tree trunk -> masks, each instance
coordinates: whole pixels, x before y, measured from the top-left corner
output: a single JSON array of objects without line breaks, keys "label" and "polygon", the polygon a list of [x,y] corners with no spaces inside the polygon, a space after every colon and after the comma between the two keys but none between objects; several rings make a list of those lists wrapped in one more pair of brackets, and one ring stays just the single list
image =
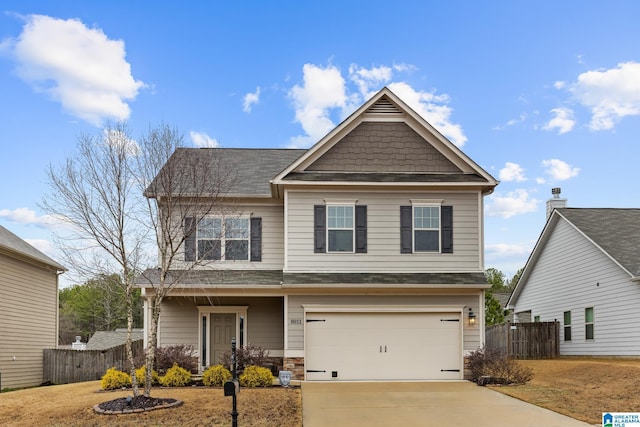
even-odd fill
[{"label": "tree trunk", "polygon": [[127,336],[125,348],[130,367],[130,372],[132,383],[132,388],[133,396],[135,397],[139,396],[139,391],[138,382],[136,374],[136,369],[132,347],[133,312],[133,308],[134,304],[132,298],[131,292],[132,290],[127,278],[125,278],[126,282],[125,288],[127,311]]},{"label": "tree trunk", "polygon": [[149,337],[147,349],[145,378],[144,397],[150,397],[151,393],[152,378],[152,374],[154,366],[155,350],[157,347],[157,335],[160,312],[160,306],[163,298],[157,295],[151,299],[152,307],[152,316],[150,324]]}]

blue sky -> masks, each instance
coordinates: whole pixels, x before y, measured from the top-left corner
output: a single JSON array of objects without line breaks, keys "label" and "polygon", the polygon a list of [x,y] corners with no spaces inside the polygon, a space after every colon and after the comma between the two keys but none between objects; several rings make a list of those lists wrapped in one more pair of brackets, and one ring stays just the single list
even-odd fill
[{"label": "blue sky", "polygon": [[161,121],[181,129],[188,145],[234,147],[309,147],[369,97],[386,84],[502,184],[485,200],[485,266],[498,268],[510,276],[523,266],[545,223],[545,202],[557,186],[572,207],[640,207],[638,172],[640,121],[640,1],[438,1],[390,2],[287,2],[51,1],[4,0],[0,5],[0,224],[56,259],[51,235],[56,226],[38,206],[47,195],[45,169],[72,154],[79,134],[97,135],[106,121],[126,120],[134,137]]}]

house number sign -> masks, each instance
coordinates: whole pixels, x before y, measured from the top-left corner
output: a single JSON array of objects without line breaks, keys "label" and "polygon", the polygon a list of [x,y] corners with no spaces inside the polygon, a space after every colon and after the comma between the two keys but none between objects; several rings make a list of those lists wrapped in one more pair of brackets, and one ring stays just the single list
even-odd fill
[{"label": "house number sign", "polygon": [[290,325],[302,325],[302,319],[300,318],[291,318],[290,321]]}]

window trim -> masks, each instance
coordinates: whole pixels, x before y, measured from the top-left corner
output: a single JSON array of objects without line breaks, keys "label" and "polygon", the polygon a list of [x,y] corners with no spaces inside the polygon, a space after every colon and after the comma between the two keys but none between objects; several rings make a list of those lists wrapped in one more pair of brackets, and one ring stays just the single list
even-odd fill
[{"label": "window trim", "polygon": [[[251,234],[251,216],[245,215],[231,217],[215,215],[207,215],[197,219],[195,226],[195,261],[200,262],[220,261],[225,262],[240,262],[251,261],[251,245],[252,241]],[[220,235],[219,239],[213,238],[200,238],[199,236],[198,227],[201,221],[206,218],[207,219],[220,219]],[[199,242],[202,240],[220,240],[220,259],[206,259],[200,258],[199,247]],[[226,244],[227,240],[232,241],[247,241],[247,256],[243,259],[226,259]],[[247,238],[226,238],[226,220],[242,220],[246,221]]]},{"label": "window trim", "polygon": [[[356,247],[356,206],[355,201],[351,202],[325,201],[326,213],[325,217],[326,234],[325,238],[326,244],[326,253],[337,254],[346,254],[355,253]],[[352,234],[351,247],[351,251],[338,251],[330,249],[330,240],[329,236],[331,230],[338,231],[351,230]],[[329,225],[330,211],[332,207],[351,207],[351,227],[347,228],[331,227]]]},{"label": "window trim", "polygon": [[[593,341],[595,338],[595,326],[594,328],[595,320],[595,316],[594,307],[586,307],[585,310],[585,340],[589,341]],[[589,310],[591,310],[591,320],[589,323],[587,316],[588,309]],[[591,337],[588,336],[588,332],[589,330],[588,326],[591,326]]]},{"label": "window trim", "polygon": [[[412,230],[412,253],[442,253],[442,203],[435,200],[421,200],[420,203],[413,203],[417,201],[412,199],[412,218],[411,222]],[[433,228],[415,228],[416,208],[424,208],[426,207],[431,208],[438,207],[438,225],[437,229]],[[437,231],[438,235],[437,240],[438,247],[437,250],[416,250],[416,231]]]}]

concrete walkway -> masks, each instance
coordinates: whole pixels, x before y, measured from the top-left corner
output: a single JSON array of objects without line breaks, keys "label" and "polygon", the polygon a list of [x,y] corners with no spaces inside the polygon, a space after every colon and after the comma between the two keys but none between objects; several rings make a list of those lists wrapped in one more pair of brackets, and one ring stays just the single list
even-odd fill
[{"label": "concrete walkway", "polygon": [[518,400],[470,382],[351,382],[347,383],[321,382],[302,382],[303,427],[382,426],[515,427],[584,427],[588,424]]}]

